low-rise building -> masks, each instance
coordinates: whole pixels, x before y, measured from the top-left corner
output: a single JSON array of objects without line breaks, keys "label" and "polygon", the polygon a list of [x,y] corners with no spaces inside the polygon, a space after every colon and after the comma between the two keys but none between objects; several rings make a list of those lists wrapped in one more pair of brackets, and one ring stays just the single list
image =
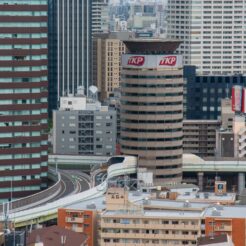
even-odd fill
[{"label": "low-rise building", "polygon": [[218,236],[214,236],[202,237],[198,239],[198,244],[196,245],[203,246],[234,246],[234,245],[231,239],[228,235],[224,234]]},{"label": "low-rise building", "polygon": [[78,233],[56,226],[50,226],[52,227],[48,227],[34,230],[28,237],[27,242],[27,246],[78,246],[88,246],[87,240],[87,236],[84,234]]},{"label": "low-rise building", "polygon": [[60,110],[53,111],[53,152],[56,154],[72,154],[76,155],[80,154],[89,155],[114,155],[116,146],[116,123],[117,119],[116,110],[110,108],[106,106],[102,106],[100,102],[92,98],[87,98],[83,95],[72,97],[65,97],[61,98]]},{"label": "low-rise building", "polygon": [[230,236],[235,246],[242,246],[246,245],[245,241],[246,239],[246,206],[218,206],[218,208],[207,208],[204,215],[205,221],[205,230],[206,236],[219,235],[226,234]]},{"label": "low-rise building", "polygon": [[95,246],[94,242],[96,237],[96,209],[88,210],[81,210],[66,208],[62,208],[58,209],[58,226],[67,229],[77,232],[83,233],[87,235],[88,238],[87,243],[88,241],[88,246]]}]

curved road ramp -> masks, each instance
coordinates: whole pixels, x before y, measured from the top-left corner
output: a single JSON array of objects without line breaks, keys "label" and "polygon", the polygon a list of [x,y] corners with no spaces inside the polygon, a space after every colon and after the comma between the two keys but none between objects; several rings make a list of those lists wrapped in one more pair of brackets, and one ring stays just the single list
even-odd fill
[{"label": "curved road ramp", "polygon": [[[49,220],[57,218],[57,214],[58,208],[68,206],[81,201],[84,201],[101,196],[106,192],[108,184],[108,180],[114,177],[130,174],[136,173],[137,167],[137,158],[132,156],[124,156],[120,163],[115,163],[108,168],[107,173],[107,177],[105,181],[99,185],[83,192],[67,196],[68,197],[61,198],[55,201],[38,207],[16,212],[12,212],[8,215],[8,219],[14,223],[16,227],[23,227],[29,225],[41,223]],[[4,215],[1,215],[0,220],[4,222],[5,218]]]}]

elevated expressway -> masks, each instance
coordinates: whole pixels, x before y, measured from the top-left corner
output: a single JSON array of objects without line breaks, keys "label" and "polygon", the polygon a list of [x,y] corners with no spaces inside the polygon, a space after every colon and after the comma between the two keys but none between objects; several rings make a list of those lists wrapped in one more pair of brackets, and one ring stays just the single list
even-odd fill
[{"label": "elevated expressway", "polygon": [[[136,173],[137,169],[137,158],[135,157],[127,156],[123,158],[122,157],[122,161],[114,164],[109,167],[107,171],[107,177],[105,181],[99,185],[83,192],[75,194],[70,195],[66,197],[61,198],[57,200],[34,208],[28,209],[22,211],[18,211],[10,212],[8,217],[15,225],[15,227],[23,227],[29,225],[41,223],[49,220],[57,218],[57,212],[58,208],[64,207],[81,201],[85,201],[94,198],[98,197],[104,194],[107,188],[108,182],[109,179],[114,177]],[[1,221],[4,221],[5,218],[3,214],[1,216]]]},{"label": "elevated expressway", "polygon": [[[187,176],[192,173],[197,176],[198,184],[201,191],[203,188],[205,177],[209,178],[219,176],[226,180],[226,176],[228,183],[232,180],[234,181],[234,185],[236,186],[239,193],[245,188],[245,183],[246,163],[246,159],[242,159],[227,157],[221,158],[205,158],[203,159],[193,154],[183,154],[183,176]],[[192,179],[187,179],[187,182],[192,182]]]}]

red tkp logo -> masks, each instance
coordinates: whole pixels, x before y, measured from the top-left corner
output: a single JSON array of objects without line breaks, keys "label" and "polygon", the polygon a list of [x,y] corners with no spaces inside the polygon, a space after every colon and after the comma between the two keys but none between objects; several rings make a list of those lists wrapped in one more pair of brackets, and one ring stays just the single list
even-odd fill
[{"label": "red tkp logo", "polygon": [[131,56],[128,60],[128,61],[127,65],[140,66],[142,66],[143,65],[145,61],[145,57],[143,56]]},{"label": "red tkp logo", "polygon": [[175,56],[166,56],[162,58],[159,64],[161,66],[175,66],[177,61],[177,57]]}]

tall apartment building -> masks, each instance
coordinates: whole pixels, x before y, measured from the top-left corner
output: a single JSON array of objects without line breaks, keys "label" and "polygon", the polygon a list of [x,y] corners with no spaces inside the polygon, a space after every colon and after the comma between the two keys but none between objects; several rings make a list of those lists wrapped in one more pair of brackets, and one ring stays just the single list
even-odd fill
[{"label": "tall apartment building", "polygon": [[184,120],[183,125],[183,147],[184,153],[190,153],[195,154],[201,157],[206,157],[215,156],[216,140],[216,130],[218,130],[219,129],[221,124],[219,120]]},{"label": "tall apartment building", "polygon": [[128,32],[116,32],[114,33],[102,34],[94,35],[93,42],[93,84],[97,86],[99,90],[100,94],[100,99],[103,101],[109,97],[113,95],[114,89],[119,88],[120,84],[121,60],[121,55],[126,52],[126,48],[122,40],[127,39],[132,35]]},{"label": "tall apartment building", "polygon": [[109,0],[92,0],[92,34],[99,33],[105,33],[109,32]]},{"label": "tall apartment building", "polygon": [[53,123],[54,127],[53,144],[53,152],[59,154],[72,154],[76,155],[80,154],[87,155],[114,155],[116,146],[116,111],[110,109],[106,106],[101,106],[101,104],[93,99],[81,96],[69,97],[61,97],[61,105],[59,110],[53,111]]},{"label": "tall apartment building", "polygon": [[38,191],[42,188],[46,187],[48,153],[47,130],[48,90],[48,74],[47,67],[48,63],[47,14],[48,7],[47,0],[14,0],[16,1],[1,0],[0,3],[0,55],[0,152],[0,199],[15,198],[31,194]]},{"label": "tall apartment building", "polygon": [[86,94],[88,92],[88,88],[91,83],[92,51],[91,22],[91,0],[74,0],[70,1],[62,0],[49,0],[49,45],[50,49],[49,54],[49,75],[50,79],[49,84],[49,109],[51,114],[52,109],[57,109],[59,99],[63,96],[72,95],[76,95],[78,87],[84,86]]},{"label": "tall apartment building", "polygon": [[194,65],[198,68],[197,72],[204,75],[211,74],[230,74],[245,73],[246,69],[245,58],[246,54],[245,49],[246,27],[246,14],[244,10],[246,6],[246,2],[243,0],[237,0],[225,1],[221,0],[215,1],[208,0],[198,1],[189,0],[185,1],[175,0],[168,0],[168,38],[175,38],[183,41],[180,46],[179,52],[184,55],[184,65]]},{"label": "tall apartment building", "polygon": [[122,57],[121,90],[121,152],[124,154],[138,156],[138,166],[147,168],[153,173],[154,183],[159,185],[171,183],[181,182],[182,176],[182,157],[183,149],[182,145],[183,133],[183,77],[182,56],[173,54],[180,44],[179,41],[174,41],[158,39],[133,39],[124,42],[129,52]]}]

